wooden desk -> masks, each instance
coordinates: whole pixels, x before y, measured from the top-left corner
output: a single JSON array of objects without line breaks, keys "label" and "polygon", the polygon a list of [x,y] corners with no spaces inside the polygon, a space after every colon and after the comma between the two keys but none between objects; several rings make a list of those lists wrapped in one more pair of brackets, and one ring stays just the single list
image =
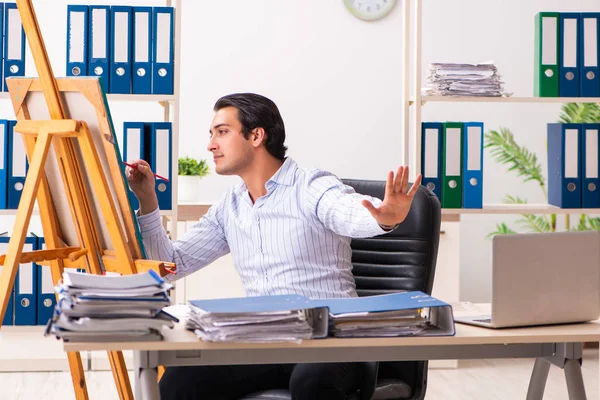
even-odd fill
[{"label": "wooden desk", "polygon": [[306,340],[299,344],[293,343],[252,344],[242,343],[211,343],[200,341],[193,333],[185,330],[180,323],[172,330],[165,330],[165,340],[158,342],[106,343],[64,343],[64,351],[113,350],[134,350],[136,357],[136,399],[158,399],[157,366],[287,363],[321,362],[384,361],[502,358],[536,358],[527,396],[527,400],[542,399],[548,373],[551,364],[564,369],[570,400],[586,399],[580,364],[582,356],[582,342],[600,341],[600,320],[590,323],[528,328],[495,330],[456,324],[456,336],[436,337],[337,339]]}]

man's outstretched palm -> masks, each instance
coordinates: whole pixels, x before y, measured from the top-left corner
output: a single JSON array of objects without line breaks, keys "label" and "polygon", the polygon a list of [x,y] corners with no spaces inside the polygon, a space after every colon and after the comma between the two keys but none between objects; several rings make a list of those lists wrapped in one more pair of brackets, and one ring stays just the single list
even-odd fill
[{"label": "man's outstretched palm", "polygon": [[409,212],[412,201],[420,185],[422,177],[420,173],[408,191],[408,182],[409,172],[408,167],[401,166],[398,169],[395,177],[393,171],[389,171],[385,189],[385,195],[382,204],[378,207],[373,206],[369,201],[363,200],[361,204],[367,208],[380,225],[390,226],[394,226],[404,221]]}]

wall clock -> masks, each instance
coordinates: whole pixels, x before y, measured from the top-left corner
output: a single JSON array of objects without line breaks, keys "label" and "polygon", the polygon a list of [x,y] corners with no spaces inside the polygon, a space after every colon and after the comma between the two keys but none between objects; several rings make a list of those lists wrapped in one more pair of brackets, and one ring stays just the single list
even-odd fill
[{"label": "wall clock", "polygon": [[396,0],[344,0],[344,3],[347,9],[355,16],[360,19],[370,21],[382,18],[388,14],[394,7],[396,3]]}]

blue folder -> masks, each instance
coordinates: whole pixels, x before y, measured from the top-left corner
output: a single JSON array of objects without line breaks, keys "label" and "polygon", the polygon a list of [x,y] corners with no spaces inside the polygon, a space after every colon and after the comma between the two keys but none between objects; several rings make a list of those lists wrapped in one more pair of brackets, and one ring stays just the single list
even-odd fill
[{"label": "blue folder", "polygon": [[[1,325],[5,326],[14,325],[14,285],[10,293],[8,302],[4,318]],[[8,245],[10,238],[7,234],[7,232],[3,232],[5,233],[0,233],[0,255],[6,254],[8,247]],[[0,266],[0,274],[2,271],[3,266]]]},{"label": "blue folder", "polygon": [[89,29],[89,6],[85,5],[67,5],[67,29],[66,76],[87,76],[89,67],[88,51]]},{"label": "blue folder", "polygon": [[152,94],[152,57],[153,31],[152,18],[153,12],[152,7],[133,7],[133,27],[132,31],[133,41],[132,61],[133,59],[132,82],[132,94]]},{"label": "blue folder", "polygon": [[111,58],[111,43],[110,39],[111,27],[111,6],[89,5],[89,27],[88,44],[87,48],[89,52],[88,58],[89,62],[88,69],[88,75],[98,77],[102,88],[105,93],[109,93]]},{"label": "blue folder", "polygon": [[442,154],[443,144],[442,140],[443,124],[440,122],[422,122],[422,134],[421,158],[422,184],[429,189],[441,200],[442,196],[442,186],[441,182],[442,172]]},{"label": "blue folder", "polygon": [[548,171],[548,203],[561,208],[580,208],[582,191],[581,166],[580,160],[581,156],[581,124],[570,124],[550,123],[547,125]]},{"label": "blue folder", "polygon": [[328,307],[314,304],[306,297],[298,295],[277,295],[275,296],[261,296],[242,298],[214,299],[210,300],[192,300],[188,303],[205,311],[213,313],[256,313],[282,311],[287,311],[306,310],[307,318],[312,327],[312,338],[325,338],[328,334],[329,328]]},{"label": "blue folder", "polygon": [[599,160],[600,152],[600,124],[582,124],[581,141],[581,177],[582,183],[581,208],[600,208],[600,164]]},{"label": "blue folder", "polygon": [[168,179],[168,182],[161,179],[157,180],[155,187],[160,210],[172,210],[172,149],[172,126],[171,122],[157,122],[149,124],[149,138],[145,139],[145,148],[148,155],[146,159],[155,173]]},{"label": "blue folder", "polygon": [[132,62],[131,58],[132,48],[132,6],[111,6],[111,62],[110,85],[110,93],[131,94],[131,82]]},{"label": "blue folder", "polygon": [[26,39],[19,12],[16,3],[5,3],[4,8],[4,64],[3,68],[4,72],[4,91],[8,91],[5,78],[17,76],[24,76],[25,68],[25,55]]},{"label": "blue folder", "polygon": [[152,94],[174,94],[174,7],[153,7],[153,20],[152,24],[153,34],[153,54],[152,62],[153,66],[152,85]]},{"label": "blue folder", "polygon": [[189,303],[196,307],[211,313],[221,313],[234,312],[238,313],[253,312],[268,312],[292,310],[298,310],[313,306],[311,300],[301,295],[277,295],[273,296],[262,296],[235,298],[200,300],[190,300]]},{"label": "blue folder", "polygon": [[463,169],[463,208],[481,209],[483,206],[483,181],[484,177],[483,170],[483,158],[484,129],[483,122],[465,122],[464,125],[463,142],[464,140],[462,165]]},{"label": "blue folder", "polygon": [[[15,325],[23,325],[32,326],[37,324],[37,272],[35,269],[36,264],[32,262],[24,263],[19,266],[15,282]],[[37,249],[38,242],[36,237],[27,236],[23,248],[23,252],[29,252]]]},{"label": "blue folder", "polygon": [[8,199],[9,169],[9,131],[8,120],[0,120],[0,209],[8,209]]},{"label": "blue folder", "polygon": [[579,55],[580,97],[600,97],[600,13],[581,13],[581,17],[579,29]]},{"label": "blue folder", "polygon": [[560,97],[579,97],[580,93],[580,58],[579,56],[581,39],[579,33],[579,26],[581,23],[581,18],[580,13],[560,13],[559,20],[559,93]]}]

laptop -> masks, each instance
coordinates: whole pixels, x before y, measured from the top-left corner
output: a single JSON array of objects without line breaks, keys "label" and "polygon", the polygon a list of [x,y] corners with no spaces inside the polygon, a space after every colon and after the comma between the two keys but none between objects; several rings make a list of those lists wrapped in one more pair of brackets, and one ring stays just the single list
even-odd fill
[{"label": "laptop", "polygon": [[600,231],[583,232],[529,233],[525,234],[495,235],[492,240],[492,288],[491,315],[482,315],[454,318],[458,322],[490,328],[499,328],[585,322],[598,319],[600,315]]}]

